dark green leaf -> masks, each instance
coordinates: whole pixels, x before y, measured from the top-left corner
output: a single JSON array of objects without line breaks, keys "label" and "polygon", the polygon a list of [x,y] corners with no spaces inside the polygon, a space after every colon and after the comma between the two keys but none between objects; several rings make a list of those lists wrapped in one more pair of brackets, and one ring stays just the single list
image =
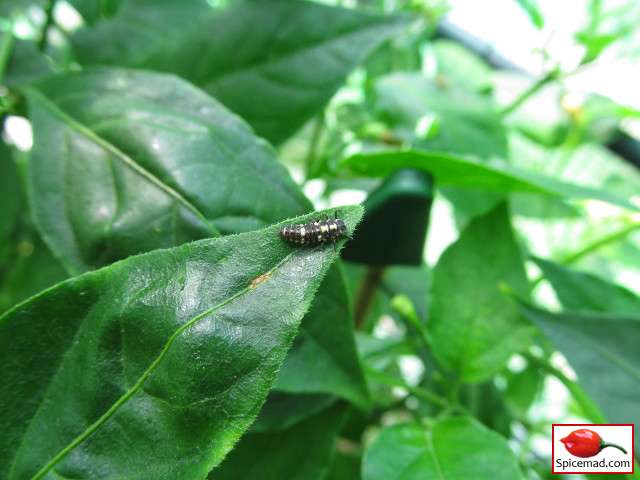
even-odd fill
[{"label": "dark green leaf", "polygon": [[469,159],[436,153],[421,152],[417,150],[363,155],[355,155],[344,160],[342,166],[357,174],[371,176],[385,176],[399,168],[416,168],[425,170],[433,175],[437,186],[450,186],[499,192],[509,192],[532,193],[582,199],[587,198],[599,200],[636,211],[640,210],[625,199],[594,189],[560,181],[506,165],[492,166]]},{"label": "dark green leaf", "polygon": [[512,232],[505,204],[501,204],[494,210],[470,223],[461,234],[459,239],[444,252],[435,268],[431,299],[431,312],[427,326],[434,355],[441,364],[453,371],[464,381],[481,381],[496,373],[504,367],[509,358],[527,345],[532,331],[531,325],[525,321],[516,305],[501,292],[499,284],[503,282],[520,292],[527,292],[528,286],[519,249]]},{"label": "dark green leaf", "polygon": [[355,345],[352,314],[341,268],[336,265],[330,269],[315,298],[312,307],[302,322],[294,344],[279,372],[275,388],[282,391],[293,393],[326,393],[341,397],[364,409],[368,408],[370,403],[368,390]]},{"label": "dark green leaf", "polygon": [[292,394],[271,390],[263,406],[257,419],[251,426],[251,433],[260,433],[273,432],[288,429],[311,416],[327,408],[337,401],[336,397],[324,394]]},{"label": "dark green leaf", "polygon": [[406,23],[405,19],[324,6],[311,2],[279,0],[273,1],[238,2],[225,9],[205,10],[199,15],[188,17],[180,11],[176,13],[177,25],[172,25],[174,12],[170,9],[158,10],[150,18],[148,1],[124,6],[119,16],[99,29],[82,32],[75,38],[75,48],[80,62],[86,64],[123,62],[127,65],[175,73],[210,93],[249,122],[258,134],[277,144],[287,138],[315,113],[321,109],[364,57]]},{"label": "dark green leaf", "polygon": [[[553,313],[537,309],[522,302],[521,307],[533,322],[539,326],[565,356],[577,374],[579,382],[591,396],[611,423],[638,423],[640,419],[638,407],[638,398],[640,398],[640,357],[637,352],[640,341],[640,317],[636,311],[634,315],[616,315],[600,313]],[[634,437],[636,446],[640,444],[640,431],[636,429]]]},{"label": "dark green leaf", "polygon": [[311,206],[267,145],[254,136],[247,125],[205,94],[177,78],[161,74],[117,69],[103,69],[83,73],[59,75],[28,88],[29,107],[34,133],[34,145],[29,165],[29,178],[35,219],[45,239],[71,272],[81,272],[140,252],[182,244],[191,240],[223,233],[250,230],[310,210]]},{"label": "dark green leaf", "polygon": [[345,405],[338,404],[315,415],[307,420],[281,432],[260,434],[250,433],[244,436],[238,444],[219,467],[211,472],[208,478],[212,480],[236,480],[240,479],[263,480],[318,480],[322,479],[330,462],[335,442],[344,417]]},{"label": "dark green leaf", "polygon": [[559,264],[538,258],[533,259],[542,270],[545,276],[551,283],[562,305],[568,310],[589,310],[607,313],[614,313],[634,315],[640,313],[640,297],[624,287],[616,285],[592,275],[570,270],[566,267]]},{"label": "dark green leaf", "polygon": [[[35,478],[53,475],[68,478],[162,478],[201,479],[222,459],[256,416],[316,289],[337,254],[331,248],[324,251],[289,245],[278,238],[278,224],[260,231],[203,241],[137,256],[57,285],[0,317],[0,424],[4,425],[0,441],[0,477]],[[355,227],[362,216],[362,207],[342,207],[344,220]]]},{"label": "dark green leaf", "polygon": [[420,73],[395,73],[379,79],[375,85],[377,106],[384,121],[392,128],[394,135],[418,148],[488,158],[494,156],[507,158],[507,144],[505,130],[490,98],[455,87],[445,88],[439,86]]},{"label": "dark green leaf", "polygon": [[416,424],[402,424],[384,428],[365,453],[363,463],[363,480],[422,480],[426,479],[451,480],[465,479],[484,480],[514,480],[522,478],[515,456],[504,438],[483,426],[472,418],[461,417],[441,420],[428,429]]}]

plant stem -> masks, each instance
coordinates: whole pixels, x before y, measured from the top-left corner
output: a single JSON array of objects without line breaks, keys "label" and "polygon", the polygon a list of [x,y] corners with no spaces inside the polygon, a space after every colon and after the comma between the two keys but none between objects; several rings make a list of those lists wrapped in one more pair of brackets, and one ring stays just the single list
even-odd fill
[{"label": "plant stem", "polygon": [[47,34],[48,29],[53,25],[53,9],[55,5],[55,0],[49,0],[44,8],[44,10],[46,17],[45,23],[42,29],[41,37],[38,43],[38,47],[41,52],[44,52],[46,46]]},{"label": "plant stem", "polygon": [[[557,262],[566,265],[567,265],[575,262],[584,256],[608,244],[622,239],[634,231],[640,229],[640,223],[634,223],[618,231],[603,237],[591,244],[576,252],[562,258]],[[532,287],[536,286],[545,278],[541,276],[532,281]]]},{"label": "plant stem", "polygon": [[387,266],[372,265],[368,265],[362,277],[355,302],[354,308],[355,326],[358,331],[363,328],[364,321],[383,277],[386,272]]},{"label": "plant stem", "polygon": [[618,231],[606,236],[587,246],[581,250],[565,257],[559,261],[564,264],[570,264],[576,261],[582,257],[608,244],[622,239],[634,231],[640,229],[640,223],[634,223]]},{"label": "plant stem", "polygon": [[430,403],[443,407],[447,407],[450,405],[447,399],[436,394],[424,388],[409,385],[403,380],[398,378],[378,371],[367,365],[365,365],[365,369],[369,377],[376,382],[386,385],[400,387],[406,390],[413,395],[418,398],[425,400]]},{"label": "plant stem", "polygon": [[15,42],[15,38],[13,34],[13,24],[11,21],[7,31],[3,35],[0,41],[0,85],[2,84],[13,48]]},{"label": "plant stem", "polygon": [[311,174],[316,160],[317,154],[317,150],[320,140],[320,139],[324,126],[325,119],[324,110],[317,115],[306,159],[306,171],[305,175],[307,180],[309,180]]},{"label": "plant stem", "polygon": [[588,395],[584,391],[580,385],[567,377],[564,373],[552,365],[546,360],[535,356],[527,352],[522,354],[527,360],[542,370],[556,377],[569,391],[574,399],[580,406],[587,417],[596,423],[607,423],[606,419]]},{"label": "plant stem", "polygon": [[417,330],[421,340],[425,347],[428,349],[430,348],[430,343],[428,339],[428,334],[424,325],[420,320],[413,304],[409,298],[405,295],[401,294],[393,297],[391,301],[391,306],[408,322]]},{"label": "plant stem", "polygon": [[508,115],[518,108],[528,99],[540,90],[544,86],[551,81],[556,79],[558,76],[558,71],[559,70],[555,69],[550,72],[544,77],[539,80],[528,89],[525,91],[509,105],[498,112],[500,117],[504,117]]}]

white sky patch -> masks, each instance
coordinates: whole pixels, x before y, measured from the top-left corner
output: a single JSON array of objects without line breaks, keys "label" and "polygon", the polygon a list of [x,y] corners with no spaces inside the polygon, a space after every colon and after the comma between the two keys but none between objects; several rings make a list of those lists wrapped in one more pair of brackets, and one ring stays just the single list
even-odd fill
[{"label": "white sky patch", "polygon": [[29,121],[26,118],[17,116],[8,116],[5,121],[4,130],[7,141],[16,146],[19,150],[28,151],[32,148],[33,142],[33,135],[31,125]]}]

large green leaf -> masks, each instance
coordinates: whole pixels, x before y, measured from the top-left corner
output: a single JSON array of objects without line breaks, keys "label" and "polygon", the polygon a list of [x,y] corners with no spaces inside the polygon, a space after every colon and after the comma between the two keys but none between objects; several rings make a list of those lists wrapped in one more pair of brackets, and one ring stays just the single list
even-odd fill
[{"label": "large green leaf", "polygon": [[507,158],[507,142],[504,128],[490,97],[480,95],[455,86],[440,87],[431,80],[420,73],[394,73],[378,79],[375,85],[376,105],[382,118],[392,129],[394,136],[410,143],[416,147],[436,151],[478,156],[484,158],[495,156]]},{"label": "large green leaf", "polygon": [[355,346],[353,319],[341,268],[336,265],[330,269],[315,298],[312,306],[302,323],[293,346],[278,375],[275,388],[282,391],[296,393],[329,393],[344,398],[365,409],[369,407],[370,402],[368,389]]},{"label": "large green leaf", "polygon": [[236,480],[240,479],[263,480],[321,480],[325,474],[335,447],[335,442],[344,417],[345,404],[337,404],[288,429],[275,433],[249,433],[243,437],[236,447],[219,467],[211,472],[208,478],[212,480]]},{"label": "large green leaf", "polygon": [[413,168],[425,170],[434,176],[436,185],[484,190],[498,192],[531,193],[582,199],[596,199],[636,211],[640,210],[625,199],[594,189],[560,181],[503,164],[496,166],[478,162],[470,158],[463,158],[440,153],[432,153],[414,150],[383,153],[354,155],[342,161],[341,166],[352,173],[369,176],[384,176],[400,168]]},{"label": "large green leaf", "polygon": [[[150,252],[61,283],[0,316],[0,387],[2,435],[0,439],[0,478],[68,478],[201,479],[218,464],[257,415],[305,311],[328,268],[337,257],[335,250],[291,246],[278,238],[278,224],[264,230],[192,243],[171,249]],[[344,220],[355,227],[363,213],[360,206],[343,207]]]},{"label": "large green leaf", "polygon": [[483,426],[472,418],[462,417],[442,420],[427,429],[417,424],[401,424],[384,428],[365,452],[363,463],[363,480],[422,480],[427,479],[450,480],[466,479],[483,480],[516,480],[522,478],[516,458],[503,437]]},{"label": "large green leaf", "polygon": [[640,298],[630,290],[592,275],[571,270],[565,266],[535,257],[535,261],[542,270],[546,279],[550,281],[560,301],[566,310],[588,310],[609,313],[616,313],[634,315],[640,313]]},{"label": "large green leaf", "polygon": [[[523,310],[542,330],[566,357],[576,373],[581,384],[594,400],[611,423],[640,423],[640,411],[637,406],[640,395],[640,356],[637,349],[640,344],[640,316],[637,311],[633,314],[618,315],[614,314],[580,312],[553,313],[541,310],[526,304],[520,304]],[[635,446],[640,445],[640,432],[637,428],[634,435]]]},{"label": "large green leaf", "polygon": [[308,211],[311,206],[267,145],[256,138],[246,124],[207,95],[177,78],[161,74],[117,69],[102,69],[80,73],[59,75],[36,84],[26,90],[29,101],[29,117],[33,125],[34,145],[29,165],[30,192],[36,223],[54,252],[72,272],[82,272],[140,252],[182,244],[188,241],[227,232],[247,231]]},{"label": "large green leaf", "polygon": [[519,249],[512,232],[505,204],[501,204],[491,212],[471,222],[461,234],[459,239],[444,252],[435,268],[431,296],[432,300],[428,328],[433,353],[440,363],[457,374],[463,381],[481,381],[502,369],[510,357],[528,344],[532,326],[524,319],[515,303],[500,291],[499,283],[504,282],[520,292],[527,292],[528,286]]},{"label": "large green leaf", "polygon": [[[174,12],[166,7],[169,2],[163,0],[161,9],[140,0],[126,3],[117,17],[95,29],[79,32],[74,41],[74,48],[82,64],[113,63],[175,73],[207,91],[248,121],[260,135],[275,143],[287,138],[324,105],[366,55],[406,23],[405,19],[325,6],[312,2],[279,0],[235,2],[228,8],[203,10],[200,15],[193,15],[185,26],[185,14],[176,13],[178,26],[172,25]],[[155,7],[153,15],[148,14]]]}]

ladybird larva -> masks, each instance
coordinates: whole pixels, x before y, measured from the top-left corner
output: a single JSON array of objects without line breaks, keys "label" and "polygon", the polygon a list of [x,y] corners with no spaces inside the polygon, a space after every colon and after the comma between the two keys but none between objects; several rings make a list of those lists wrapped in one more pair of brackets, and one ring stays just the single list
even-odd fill
[{"label": "ladybird larva", "polygon": [[331,219],[328,215],[324,214],[325,220],[317,220],[313,223],[297,225],[293,225],[282,227],[279,231],[279,236],[289,242],[311,245],[321,245],[323,250],[326,243],[332,242],[336,251],[336,240],[342,236],[351,239],[353,238],[347,234],[347,227],[345,223],[342,219],[338,219],[338,211],[335,211],[335,218]]}]

